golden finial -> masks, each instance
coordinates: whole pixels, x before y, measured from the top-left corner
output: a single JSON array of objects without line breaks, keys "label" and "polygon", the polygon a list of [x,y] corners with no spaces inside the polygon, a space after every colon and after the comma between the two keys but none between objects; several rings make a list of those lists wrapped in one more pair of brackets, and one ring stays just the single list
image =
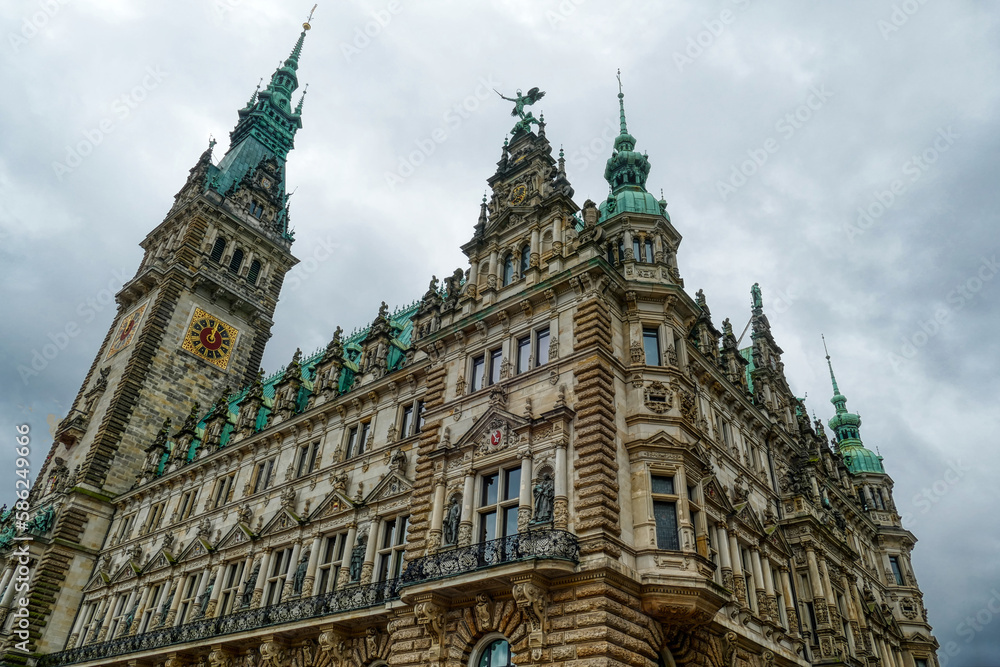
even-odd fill
[{"label": "golden finial", "polygon": [[314,6],[310,12],[307,18],[305,23],[303,23],[303,29],[306,30],[312,29],[310,23],[316,8],[317,8],[318,4],[314,4]]}]

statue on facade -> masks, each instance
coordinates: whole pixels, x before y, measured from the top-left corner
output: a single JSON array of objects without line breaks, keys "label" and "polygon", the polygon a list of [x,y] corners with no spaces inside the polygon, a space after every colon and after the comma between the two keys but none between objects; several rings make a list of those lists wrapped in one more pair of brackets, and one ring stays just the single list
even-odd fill
[{"label": "statue on facade", "polygon": [[523,107],[533,105],[545,95],[545,91],[540,91],[538,87],[533,87],[524,96],[519,88],[514,99],[505,96],[494,89],[501,98],[514,103],[514,108],[511,113],[511,116],[520,118],[511,131],[511,135],[515,136],[523,132],[529,132],[532,123],[539,125],[539,121],[535,119],[531,111],[525,112]]},{"label": "statue on facade", "polygon": [[244,587],[241,596],[241,607],[249,607],[252,600],[253,592],[256,584],[260,569],[260,562],[257,562],[254,567],[250,576],[244,584]]},{"label": "statue on facade", "polygon": [[443,545],[450,545],[456,544],[458,539],[459,526],[461,519],[461,504],[458,496],[454,496],[450,505],[447,510],[443,525]]},{"label": "statue on facade", "polygon": [[553,516],[554,492],[554,482],[551,473],[545,473],[542,477],[536,484],[533,491],[534,496],[535,512],[533,521],[537,523],[551,521]]},{"label": "statue on facade", "polygon": [[752,306],[754,310],[759,310],[763,308],[762,299],[762,295],[761,290],[758,283],[754,283],[751,289],[752,301]]},{"label": "statue on facade", "polygon": [[352,551],[349,568],[349,581],[356,582],[360,580],[367,544],[367,535],[360,537],[356,545]]},{"label": "statue on facade", "polygon": [[293,593],[296,595],[301,595],[307,571],[310,552],[306,551],[302,556],[297,566],[293,580]]},{"label": "statue on facade", "polygon": [[215,583],[215,579],[213,577],[206,587],[199,601],[199,607],[198,618],[202,618],[206,615],[207,609]]}]

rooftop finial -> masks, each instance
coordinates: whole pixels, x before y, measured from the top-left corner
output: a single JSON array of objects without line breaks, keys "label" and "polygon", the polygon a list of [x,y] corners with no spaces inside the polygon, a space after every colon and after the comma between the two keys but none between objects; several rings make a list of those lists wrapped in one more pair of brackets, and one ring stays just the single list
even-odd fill
[{"label": "rooftop finial", "polygon": [[825,340],[825,336],[821,334],[824,346],[824,350],[826,354],[826,360],[827,360],[832,382],[833,389],[835,395],[839,395],[840,393],[834,373],[832,367],[831,358],[829,354]]},{"label": "rooftop finial", "polygon": [[620,68],[617,72],[617,77],[619,88],[619,92],[618,96],[620,105],[620,128],[622,136],[628,134],[626,123],[626,119],[624,107],[624,96]]},{"label": "rooftop finial", "polygon": [[306,20],[303,24],[303,30],[307,30],[311,29],[311,21],[318,4],[314,4],[314,5],[308,16]]}]

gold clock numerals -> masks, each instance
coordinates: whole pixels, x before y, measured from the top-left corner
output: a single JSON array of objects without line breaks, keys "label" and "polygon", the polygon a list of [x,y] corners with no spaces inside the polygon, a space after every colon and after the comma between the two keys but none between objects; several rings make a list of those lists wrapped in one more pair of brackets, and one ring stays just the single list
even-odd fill
[{"label": "gold clock numerals", "polygon": [[239,331],[234,327],[198,308],[197,307],[182,344],[182,348],[221,368],[226,370]]}]

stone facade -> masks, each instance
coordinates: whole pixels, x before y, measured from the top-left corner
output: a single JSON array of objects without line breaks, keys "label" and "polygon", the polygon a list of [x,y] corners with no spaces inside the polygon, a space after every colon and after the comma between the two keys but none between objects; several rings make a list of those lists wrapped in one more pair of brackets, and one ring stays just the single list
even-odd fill
[{"label": "stone facade", "polygon": [[[30,657],[14,649],[11,561],[0,582],[5,658],[10,664],[251,667],[479,666],[488,647],[507,646],[517,666],[607,667],[825,665],[936,667],[935,646],[909,557],[916,538],[902,527],[882,465],[859,470],[855,418],[837,403],[837,439],[832,444],[789,387],[758,289],[752,290],[752,345],[741,350],[728,320],[716,329],[704,294],[688,295],[676,263],[680,236],[661,202],[644,189],[649,164],[627,132],[622,101],[622,132],[606,173],[613,192],[603,204],[575,204],[562,157],[554,158],[542,123],[525,114],[503,151],[471,240],[462,247],[470,261],[412,305],[390,313],[384,303],[370,326],[345,339],[339,328],[327,348],[305,357],[298,350],[287,367],[268,378],[256,372],[284,273],[294,264],[290,236],[260,221],[282,217],[264,193],[285,176],[264,158],[242,175],[228,174],[243,144],[234,143],[218,168],[203,154],[165,221],[146,238],[143,265],[119,296],[120,311],[32,492],[34,568]],[[225,368],[181,349],[196,307],[241,331]],[[241,114],[241,123],[289,91],[302,37],[290,58]],[[119,329],[142,306],[133,339]],[[212,185],[228,178],[237,184],[220,192]],[[235,247],[247,256],[234,271]],[[249,258],[262,258],[251,280]],[[239,125],[233,142],[251,131]]]}]

